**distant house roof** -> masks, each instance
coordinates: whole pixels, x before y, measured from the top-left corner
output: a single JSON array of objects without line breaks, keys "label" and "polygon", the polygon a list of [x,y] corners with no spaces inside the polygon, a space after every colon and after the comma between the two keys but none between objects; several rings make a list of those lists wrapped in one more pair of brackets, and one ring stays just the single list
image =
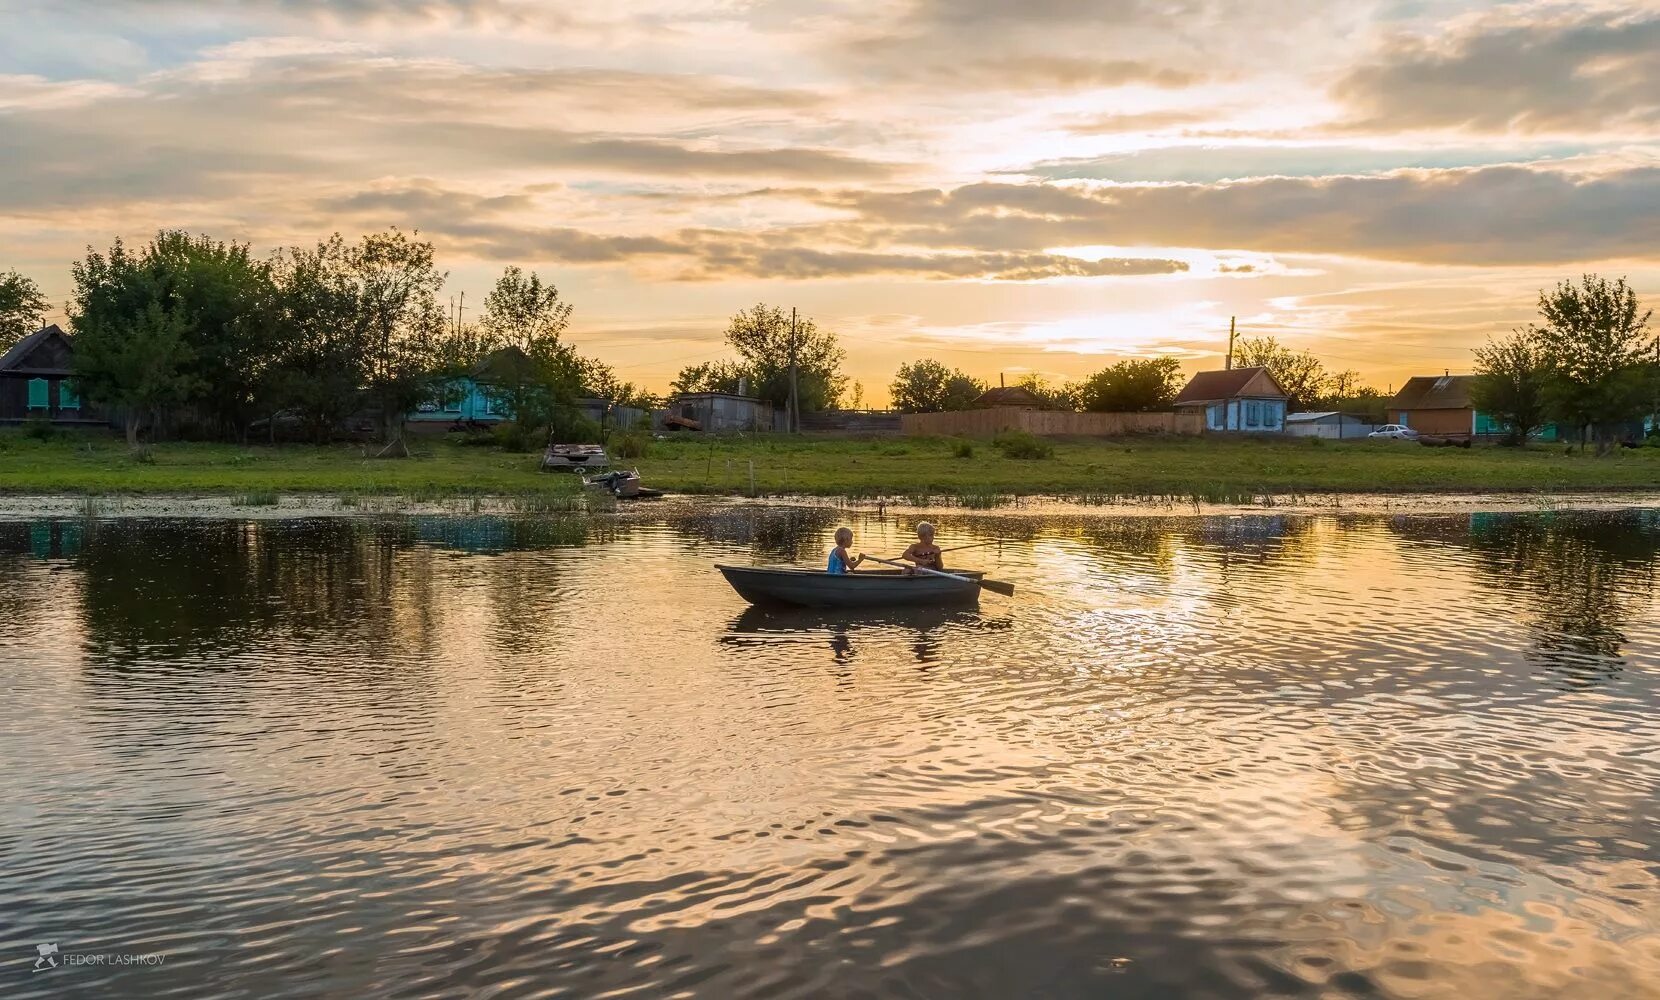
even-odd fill
[{"label": "distant house roof", "polygon": [[1176,406],[1203,404],[1245,396],[1263,398],[1286,398],[1286,394],[1265,368],[1259,366],[1196,373],[1175,399]]},{"label": "distant house roof", "polygon": [[1388,409],[1401,410],[1450,409],[1464,409],[1472,407],[1470,391],[1475,379],[1474,375],[1462,375],[1454,376],[1449,374],[1441,376],[1419,376],[1410,378],[1387,404]]},{"label": "distant house roof", "polygon": [[1035,393],[1023,386],[998,386],[990,389],[978,396],[972,403],[973,408],[1012,407],[1042,407],[1045,401]]},{"label": "distant house roof", "polygon": [[23,363],[42,343],[53,337],[62,338],[67,345],[72,339],[55,323],[25,337],[0,356],[0,371],[25,371],[33,373],[70,375],[70,369],[56,366],[49,368],[24,368]]},{"label": "distant house roof", "polygon": [[723,398],[758,403],[766,403],[764,399],[750,395],[717,391],[678,392],[671,398],[675,400],[701,398]]}]

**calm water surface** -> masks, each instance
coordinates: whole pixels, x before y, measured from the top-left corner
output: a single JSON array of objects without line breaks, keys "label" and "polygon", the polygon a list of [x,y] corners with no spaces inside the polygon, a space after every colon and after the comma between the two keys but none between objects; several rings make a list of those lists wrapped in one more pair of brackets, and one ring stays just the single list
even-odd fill
[{"label": "calm water surface", "polygon": [[[853,615],[748,611],[708,568],[711,561],[820,561],[839,514],[805,509],[710,507],[594,521],[472,518],[0,522],[0,994],[215,997],[820,996],[1162,997],[1181,996],[1615,997],[1660,995],[1660,617],[1655,594],[1660,512],[1372,517],[944,517],[945,544],[1002,539],[959,558],[1018,584],[974,610]],[[894,554],[907,540],[895,517],[853,516],[860,549]],[[68,964],[71,956],[163,954],[163,966]],[[42,942],[60,946],[59,968],[31,972]]]}]

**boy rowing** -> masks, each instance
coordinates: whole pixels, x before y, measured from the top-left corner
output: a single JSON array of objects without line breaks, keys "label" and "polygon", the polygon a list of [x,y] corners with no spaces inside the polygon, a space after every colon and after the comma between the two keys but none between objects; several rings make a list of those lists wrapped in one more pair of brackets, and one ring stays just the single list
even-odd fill
[{"label": "boy rowing", "polygon": [[[942,550],[934,543],[935,527],[929,522],[924,521],[917,524],[916,529],[918,540],[906,549],[900,558],[913,563],[915,567],[940,571],[944,570]],[[916,568],[909,568],[907,572],[914,573]]]}]

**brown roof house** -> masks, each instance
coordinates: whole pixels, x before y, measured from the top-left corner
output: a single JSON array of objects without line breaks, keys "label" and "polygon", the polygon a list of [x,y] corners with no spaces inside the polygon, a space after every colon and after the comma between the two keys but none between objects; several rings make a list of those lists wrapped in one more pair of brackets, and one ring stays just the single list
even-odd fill
[{"label": "brown roof house", "polygon": [[1388,421],[1406,426],[1421,433],[1442,436],[1471,436],[1478,433],[1478,416],[1469,394],[1476,377],[1472,375],[1449,375],[1440,376],[1419,376],[1410,378],[1387,404]]},{"label": "brown roof house", "polygon": [[1000,386],[989,389],[973,400],[970,409],[1041,409],[1044,405],[1044,400],[1034,392],[1022,386]]},{"label": "brown roof house", "polygon": [[1269,433],[1283,433],[1288,396],[1263,366],[1198,372],[1179,393],[1174,404],[1178,409],[1201,408],[1206,415],[1206,430]]},{"label": "brown roof house", "polygon": [[73,340],[61,328],[54,324],[27,336],[0,355],[0,423],[15,423],[33,419],[42,419],[61,424],[101,424],[106,421],[81,399],[72,379]]}]

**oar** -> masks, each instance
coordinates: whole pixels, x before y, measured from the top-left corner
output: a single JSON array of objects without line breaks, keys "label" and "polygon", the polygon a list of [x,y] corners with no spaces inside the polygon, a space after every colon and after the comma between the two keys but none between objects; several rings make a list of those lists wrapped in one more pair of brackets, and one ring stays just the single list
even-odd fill
[{"label": "oar", "polygon": [[1006,596],[1012,596],[1014,592],[1014,584],[1006,582],[982,579],[978,580],[968,577],[919,566],[910,565],[900,562],[867,555],[866,558],[879,563],[929,574],[969,584],[975,584],[984,589]]},{"label": "oar", "polygon": [[984,542],[974,543],[956,546],[949,548],[942,549],[941,552],[951,552],[997,544],[999,544],[999,541],[982,541]]}]

